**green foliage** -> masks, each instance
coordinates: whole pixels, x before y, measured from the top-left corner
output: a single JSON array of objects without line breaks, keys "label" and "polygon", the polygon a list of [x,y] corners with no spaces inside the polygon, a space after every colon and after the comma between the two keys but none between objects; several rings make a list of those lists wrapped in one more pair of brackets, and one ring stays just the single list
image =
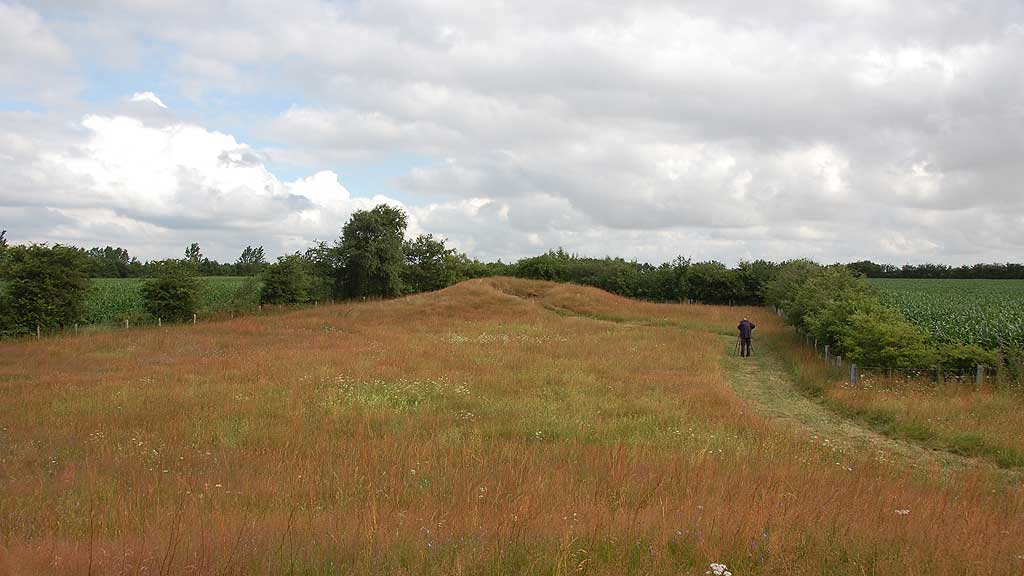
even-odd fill
[{"label": "green foliage", "polygon": [[150,278],[143,283],[141,290],[143,308],[150,316],[172,322],[180,322],[191,319],[198,310],[199,306],[201,287],[194,270],[189,263],[176,260],[168,260],[159,264]]},{"label": "green foliage", "polygon": [[742,286],[739,277],[722,263],[714,261],[691,264],[683,280],[686,294],[690,298],[703,303],[718,304],[737,302],[741,300]]},{"label": "green foliage", "polygon": [[774,276],[764,287],[764,296],[766,303],[785,310],[787,322],[798,326],[802,325],[805,312],[796,301],[799,290],[806,281],[822,267],[810,260],[802,259],[786,261],[778,267]]},{"label": "green foliage", "polygon": [[292,255],[279,258],[277,262],[267,267],[263,274],[263,283],[260,293],[260,302],[270,304],[296,304],[310,301],[310,292],[312,285],[312,280],[308,267],[308,262],[300,255]]},{"label": "green foliage", "polygon": [[232,294],[227,308],[232,312],[241,314],[251,312],[259,307],[261,295],[261,282],[258,276],[247,276]]},{"label": "green foliage", "polygon": [[937,351],[929,346],[925,335],[902,318],[898,312],[879,306],[873,306],[867,309],[858,311],[849,316],[847,325],[843,331],[839,344],[851,360],[864,366],[905,369],[934,366],[939,360]]},{"label": "green foliage", "polygon": [[263,247],[254,248],[251,246],[246,246],[235,263],[235,270],[238,275],[251,276],[260,274],[267,264]]},{"label": "green foliage", "polygon": [[8,281],[0,302],[0,329],[5,333],[14,335],[34,332],[38,326],[44,329],[52,329],[73,324],[83,316],[85,299],[89,289],[88,260],[82,249],[59,245],[51,246],[33,244],[26,246],[5,247],[2,265],[3,276]]},{"label": "green foliage", "polygon": [[975,344],[951,343],[945,343],[938,347],[940,361],[943,368],[964,371],[973,370],[977,365],[994,366],[1001,364],[999,354],[993,351],[987,350]]},{"label": "green foliage", "polygon": [[337,245],[341,263],[338,283],[344,296],[355,298],[398,296],[402,291],[402,271],[404,263],[403,237],[407,224],[407,217],[401,209],[381,204],[368,211],[358,210],[345,225]]},{"label": "green foliage", "polygon": [[859,312],[873,312],[879,307],[875,289],[864,279],[856,275],[844,266],[831,266],[819,269],[810,275],[797,290],[792,302],[795,318],[801,318],[805,327],[817,339],[837,345],[837,352],[843,352],[841,337],[849,324],[852,315]]},{"label": "green foliage", "polygon": [[186,261],[192,266],[194,270],[198,270],[198,269],[203,259],[199,243],[192,243],[185,249],[184,256]]},{"label": "green foliage", "polygon": [[415,239],[404,243],[403,250],[405,257],[405,265],[402,271],[403,288],[406,293],[413,293],[437,290],[451,285],[464,278],[460,273],[464,263],[459,259],[456,250],[446,248],[443,240],[437,240],[431,234],[419,236]]},{"label": "green foliage", "polygon": [[131,257],[126,249],[118,247],[107,246],[103,248],[96,247],[89,249],[87,253],[90,263],[90,275],[95,278],[123,278],[139,276],[142,272],[143,266],[137,259]]}]

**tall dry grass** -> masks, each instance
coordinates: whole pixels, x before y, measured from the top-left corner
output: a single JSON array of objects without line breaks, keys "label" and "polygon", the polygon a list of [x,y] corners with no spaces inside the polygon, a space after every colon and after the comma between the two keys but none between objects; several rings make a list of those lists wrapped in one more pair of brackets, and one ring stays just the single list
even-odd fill
[{"label": "tall dry grass", "polygon": [[15,574],[393,574],[703,574],[710,562],[725,562],[735,574],[1014,574],[1024,568],[1024,490],[975,470],[944,480],[876,461],[871,453],[839,453],[763,419],[734,395],[720,368],[724,334],[733,334],[737,312],[753,316],[764,336],[778,329],[777,321],[757,309],[642,304],[581,287],[505,279],[471,281],[442,291],[393,301],[331,306],[277,317],[0,345],[0,542],[8,547]]}]

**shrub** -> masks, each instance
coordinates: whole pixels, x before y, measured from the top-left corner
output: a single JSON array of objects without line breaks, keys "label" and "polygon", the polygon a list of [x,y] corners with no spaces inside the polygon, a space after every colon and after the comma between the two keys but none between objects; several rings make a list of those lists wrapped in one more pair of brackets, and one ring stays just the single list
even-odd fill
[{"label": "shrub", "polygon": [[38,326],[44,329],[51,329],[70,325],[80,320],[84,312],[85,301],[90,283],[88,275],[89,264],[85,253],[80,249],[59,245],[52,246],[33,244],[26,246],[13,246],[5,249],[2,269],[8,284],[0,297],[0,310],[3,310],[0,327],[8,335],[32,333]]},{"label": "shrub", "polygon": [[906,369],[933,366],[939,358],[935,349],[929,346],[925,335],[894,311],[880,306],[874,306],[869,309],[856,312],[849,316],[847,328],[843,332],[839,342],[852,361],[865,366],[870,366]]},{"label": "shrub", "polygon": [[251,312],[259,306],[261,297],[261,287],[258,277],[252,276],[247,276],[231,296],[230,302],[228,307],[232,312],[239,313]]},{"label": "shrub", "polygon": [[268,266],[265,270],[263,276],[263,285],[260,291],[260,302],[270,304],[294,304],[308,302],[310,298],[310,290],[312,286],[312,278],[308,270],[308,262],[300,255],[281,256],[277,262]]},{"label": "shrub", "polygon": [[198,309],[201,293],[201,287],[194,268],[189,263],[177,260],[168,260],[159,263],[150,277],[142,285],[143,308],[153,317],[173,322],[181,322],[191,319]]}]

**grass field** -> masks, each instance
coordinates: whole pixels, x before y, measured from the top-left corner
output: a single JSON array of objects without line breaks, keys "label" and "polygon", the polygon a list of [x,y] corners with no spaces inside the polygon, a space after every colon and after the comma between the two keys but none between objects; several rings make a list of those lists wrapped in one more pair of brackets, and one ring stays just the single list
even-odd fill
[{"label": "grass field", "polygon": [[887,279],[873,279],[872,283],[879,287],[884,302],[902,312],[906,318],[926,331],[937,342],[951,342],[974,343],[990,349],[1006,346],[1024,347],[1024,280]]},{"label": "grass field", "polygon": [[1024,568],[1024,487],[984,464],[957,469],[881,456],[877,446],[841,445],[763,410],[734,389],[739,359],[729,356],[738,315],[747,314],[758,324],[758,342],[787,345],[777,318],[759,309],[638,303],[588,288],[508,279],[485,279],[399,300],[327,306],[273,317],[247,317],[210,324],[0,344],[0,537],[18,574],[704,574],[712,562],[726,563],[733,574],[1019,574]]}]

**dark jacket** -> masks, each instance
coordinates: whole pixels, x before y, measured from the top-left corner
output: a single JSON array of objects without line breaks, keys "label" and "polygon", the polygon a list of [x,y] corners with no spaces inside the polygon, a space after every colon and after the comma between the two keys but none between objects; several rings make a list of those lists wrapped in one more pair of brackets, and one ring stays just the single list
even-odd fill
[{"label": "dark jacket", "polygon": [[745,338],[747,339],[751,338],[753,329],[756,328],[756,325],[748,320],[744,320],[739,323],[738,328],[741,338]]}]

